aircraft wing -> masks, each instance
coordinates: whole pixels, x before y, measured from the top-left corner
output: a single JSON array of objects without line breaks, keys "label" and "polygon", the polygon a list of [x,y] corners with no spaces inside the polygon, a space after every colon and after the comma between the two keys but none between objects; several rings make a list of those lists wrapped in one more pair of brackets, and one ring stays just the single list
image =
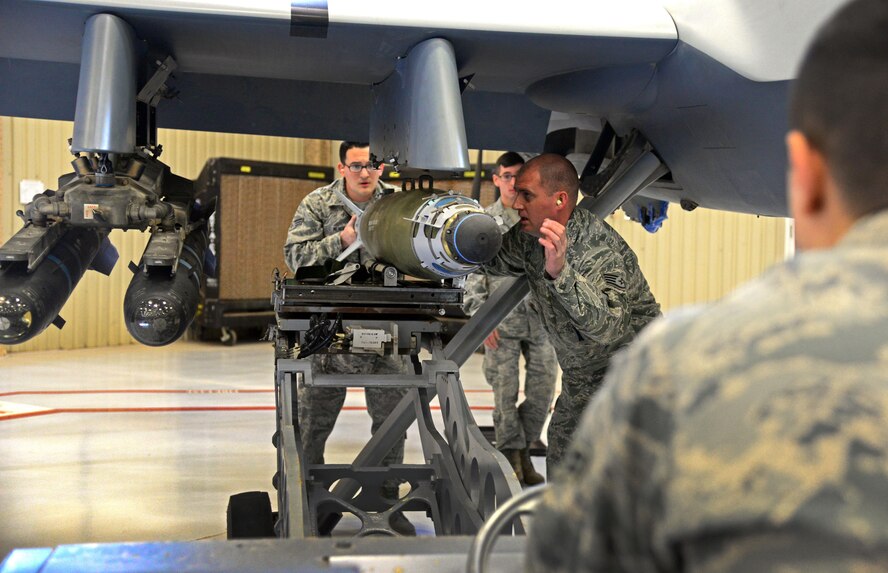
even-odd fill
[{"label": "aircraft wing", "polygon": [[814,29],[844,0],[702,0],[626,1],[472,2],[456,0],[443,4],[401,0],[372,3],[343,0],[287,2],[280,1],[188,0],[100,1],[0,0],[0,115],[73,120],[84,22],[95,13],[112,13],[128,22],[139,39],[146,66],[171,54],[178,64],[173,85],[179,95],[160,104],[157,121],[160,127],[332,139],[369,139],[374,87],[392,76],[400,59],[425,40],[442,37],[453,46],[458,74],[467,84],[461,98],[469,147],[540,152],[554,111],[561,126],[599,129],[606,120],[622,135],[638,129],[671,171],[671,176],[644,191],[646,195],[722,209],[771,215],[785,215],[783,138],[788,90],[795,66]]}]

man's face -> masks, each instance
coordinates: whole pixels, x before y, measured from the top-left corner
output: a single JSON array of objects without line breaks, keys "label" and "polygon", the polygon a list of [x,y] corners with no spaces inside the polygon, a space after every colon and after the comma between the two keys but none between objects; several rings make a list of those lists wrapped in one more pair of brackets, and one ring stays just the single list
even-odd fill
[{"label": "man's face", "polygon": [[515,183],[516,197],[513,207],[519,212],[521,230],[535,236],[540,236],[540,227],[545,219],[556,219],[557,210],[556,200],[557,194],[548,192],[541,184],[537,169],[524,170]]},{"label": "man's face", "polygon": [[520,171],[522,164],[518,164],[510,167],[499,167],[499,174],[494,173],[493,178],[494,184],[499,190],[503,205],[512,208],[516,197],[515,184],[518,171]]},{"label": "man's face", "polygon": [[[338,167],[339,173],[345,180],[347,193],[350,197],[359,201],[366,201],[371,197],[383,169],[373,169],[370,165],[370,156],[369,147],[364,148],[351,148],[346,153],[345,164],[340,163]],[[360,167],[359,171],[354,171],[356,167]]]}]

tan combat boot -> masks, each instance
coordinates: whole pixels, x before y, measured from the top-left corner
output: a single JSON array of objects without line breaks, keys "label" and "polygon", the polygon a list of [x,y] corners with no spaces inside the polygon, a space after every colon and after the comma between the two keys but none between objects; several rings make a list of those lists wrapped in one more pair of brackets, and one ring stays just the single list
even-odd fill
[{"label": "tan combat boot", "polygon": [[529,486],[539,485],[545,482],[545,478],[535,470],[529,454],[529,450],[526,448],[519,451],[521,466],[525,484]]},{"label": "tan combat boot", "polygon": [[522,462],[520,452],[520,450],[514,449],[506,449],[501,452],[509,462],[519,482],[523,485],[524,483],[524,478],[522,468]]}]

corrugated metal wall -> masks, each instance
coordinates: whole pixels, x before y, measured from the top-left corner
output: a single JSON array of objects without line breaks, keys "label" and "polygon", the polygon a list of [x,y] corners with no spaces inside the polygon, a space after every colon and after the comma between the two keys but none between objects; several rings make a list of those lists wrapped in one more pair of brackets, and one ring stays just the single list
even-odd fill
[{"label": "corrugated metal wall", "polygon": [[[639,255],[640,264],[665,310],[683,304],[715,299],[784,258],[788,247],[787,221],[703,210],[687,213],[671,205],[670,218],[658,233],[651,235],[636,224],[625,220],[620,212],[608,219]],[[68,323],[62,332],[52,327],[31,342],[9,349],[16,351],[90,347],[133,343],[122,321],[122,299],[130,278],[126,263],[138,260],[147,240],[147,233],[113,231],[111,238],[121,253],[121,262],[109,278],[89,271],[61,313]],[[21,179],[38,179],[54,190],[58,176],[71,171],[67,142],[73,130],[73,123],[0,117],[0,241],[5,241],[22,223],[13,213],[22,207],[17,194]],[[196,179],[208,157],[230,157],[265,161],[336,165],[338,146],[331,142],[285,138],[161,130],[158,137],[165,150],[161,158],[178,175]],[[484,161],[492,164],[499,152],[485,152]],[[477,156],[473,150],[469,156],[473,165]]]},{"label": "corrugated metal wall", "polygon": [[734,289],[738,285],[760,274],[770,266],[785,259],[792,249],[788,233],[790,220],[699,209],[689,213],[682,210],[676,205],[670,205],[669,217],[658,232],[651,234],[634,222],[627,220],[621,210],[606,219],[624,238],[638,256],[640,265],[654,293],[664,310],[683,305],[715,300]]}]

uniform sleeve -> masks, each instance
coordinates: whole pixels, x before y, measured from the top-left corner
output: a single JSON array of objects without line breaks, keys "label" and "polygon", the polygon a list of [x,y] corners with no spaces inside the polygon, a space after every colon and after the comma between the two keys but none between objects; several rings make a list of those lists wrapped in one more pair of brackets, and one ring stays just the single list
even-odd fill
[{"label": "uniform sleeve", "polygon": [[486,302],[490,293],[488,276],[483,272],[479,271],[468,276],[465,286],[464,293],[465,291],[463,309],[467,315],[472,316]]},{"label": "uniform sleeve", "polygon": [[483,271],[490,275],[497,276],[519,276],[525,274],[524,262],[526,257],[525,250],[525,243],[524,238],[521,234],[520,228],[516,225],[503,235],[503,240],[502,245],[496,257],[491,261],[482,266]]},{"label": "uniform sleeve", "polygon": [[668,475],[672,432],[671,395],[656,390],[657,386],[645,378],[647,359],[644,352],[636,352],[629,358],[624,351],[618,355],[602,387],[586,410],[567,453],[553,473],[551,485],[537,509],[528,535],[525,571],[538,572],[633,572],[663,570],[662,556],[656,555],[652,540],[664,515],[663,493]]},{"label": "uniform sleeve", "polygon": [[622,258],[604,245],[583,251],[566,264],[557,278],[547,282],[555,304],[560,304],[579,335],[602,345],[613,344],[633,333],[631,322],[632,312],[630,306],[632,288]]},{"label": "uniform sleeve", "polygon": [[310,194],[299,205],[290,226],[284,248],[284,259],[291,272],[295,272],[298,267],[303,266],[323,264],[328,260],[336,257],[342,252],[341,241],[338,233],[327,236],[324,233],[324,218],[318,197]]}]

